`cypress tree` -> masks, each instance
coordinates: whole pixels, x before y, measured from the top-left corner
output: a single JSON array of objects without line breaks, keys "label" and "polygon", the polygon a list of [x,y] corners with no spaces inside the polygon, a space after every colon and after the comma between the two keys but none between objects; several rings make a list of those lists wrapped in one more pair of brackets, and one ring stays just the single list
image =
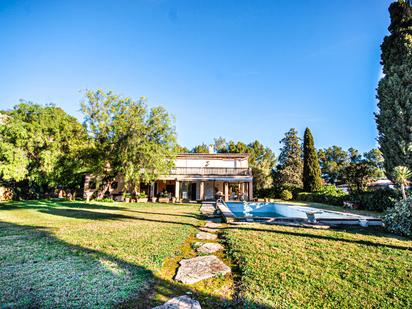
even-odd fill
[{"label": "cypress tree", "polygon": [[303,179],[304,191],[311,192],[319,190],[322,184],[320,166],[316,149],[315,149],[313,137],[309,128],[306,128],[304,135],[304,141],[303,150],[304,158],[303,175]]},{"label": "cypress tree", "polygon": [[383,67],[384,77],[380,80],[377,91],[378,109],[376,116],[377,127],[379,132],[378,139],[383,156],[385,160],[385,166],[386,174],[389,178],[393,178],[393,169],[397,166],[406,166],[412,169],[412,10],[410,1],[400,0],[391,4],[389,8],[391,23],[388,29],[390,34],[384,38],[381,48],[381,63]]},{"label": "cypress tree", "polygon": [[279,162],[275,176],[275,181],[279,184],[288,186],[293,187],[301,188],[303,184],[302,181],[303,168],[301,140],[298,136],[298,132],[292,127],[285,135],[285,137],[279,142],[284,146],[280,149]]}]

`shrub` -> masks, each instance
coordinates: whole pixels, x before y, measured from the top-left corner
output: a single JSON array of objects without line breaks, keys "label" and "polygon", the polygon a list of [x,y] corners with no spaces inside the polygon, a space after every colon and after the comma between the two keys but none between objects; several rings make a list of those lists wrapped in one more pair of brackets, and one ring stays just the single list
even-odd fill
[{"label": "shrub", "polygon": [[397,202],[393,208],[388,209],[383,219],[387,230],[394,233],[405,236],[412,237],[412,197],[405,200],[401,200]]},{"label": "shrub", "polygon": [[293,197],[292,192],[291,192],[288,190],[283,190],[280,194],[280,198],[283,200],[287,201],[292,199]]},{"label": "shrub", "polygon": [[333,185],[326,185],[322,186],[320,190],[312,193],[306,192],[302,192],[298,193],[296,199],[302,201],[322,203],[334,205],[342,206],[344,201],[347,196],[347,194]]},{"label": "shrub", "polygon": [[148,197],[146,193],[147,192],[142,191],[144,192],[139,193],[138,196],[140,198],[147,198]]},{"label": "shrub", "polygon": [[393,208],[395,204],[401,197],[398,191],[392,190],[394,189],[378,189],[377,190],[364,192],[351,196],[350,200],[359,204],[361,209],[376,211],[385,211],[386,209]]},{"label": "shrub", "polygon": [[112,203],[115,201],[111,198],[103,198],[101,199],[95,199],[96,202],[103,202]]}]

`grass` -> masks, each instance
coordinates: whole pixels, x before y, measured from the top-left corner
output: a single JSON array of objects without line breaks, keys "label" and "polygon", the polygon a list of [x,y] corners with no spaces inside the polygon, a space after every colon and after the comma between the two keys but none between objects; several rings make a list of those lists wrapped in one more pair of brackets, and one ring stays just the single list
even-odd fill
[{"label": "grass", "polygon": [[317,230],[258,224],[251,225],[230,228],[224,231],[229,253],[239,268],[240,275],[239,296],[247,308],[268,307],[272,308],[309,307],[378,308],[383,307],[412,308],[412,241],[394,237],[375,230]]},{"label": "grass", "polygon": [[0,206],[0,304],[13,307],[109,307],[127,302],[131,298],[137,298],[150,290],[162,269],[164,262],[182,254],[181,247],[187,238],[194,233],[199,222],[197,205],[137,204],[91,203],[55,201],[45,201],[10,202]]}]

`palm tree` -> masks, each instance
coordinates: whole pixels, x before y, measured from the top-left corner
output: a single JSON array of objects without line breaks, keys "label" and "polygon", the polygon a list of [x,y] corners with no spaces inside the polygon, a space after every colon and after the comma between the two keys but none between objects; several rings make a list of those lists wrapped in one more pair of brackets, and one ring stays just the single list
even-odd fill
[{"label": "palm tree", "polygon": [[395,182],[400,185],[402,193],[403,198],[406,199],[405,187],[408,183],[408,179],[412,177],[412,173],[407,166],[398,166],[394,168],[393,174]]}]

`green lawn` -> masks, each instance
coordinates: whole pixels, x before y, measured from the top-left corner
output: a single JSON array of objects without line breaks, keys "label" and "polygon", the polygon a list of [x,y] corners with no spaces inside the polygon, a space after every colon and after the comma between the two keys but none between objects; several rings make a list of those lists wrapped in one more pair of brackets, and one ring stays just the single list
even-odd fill
[{"label": "green lawn", "polygon": [[239,267],[240,277],[239,293],[247,308],[264,307],[284,308],[288,307],[347,308],[383,308],[387,307],[412,308],[412,241],[399,239],[376,231],[367,233],[363,230],[356,231],[320,230],[254,224],[245,226],[233,227],[226,230],[225,235],[230,254]]},{"label": "green lawn", "polygon": [[198,205],[136,204],[92,203],[48,201],[29,201],[14,203],[0,204],[0,304],[12,307],[109,307],[126,301],[148,291],[166,259],[179,255],[181,246],[194,231],[198,223]]}]

